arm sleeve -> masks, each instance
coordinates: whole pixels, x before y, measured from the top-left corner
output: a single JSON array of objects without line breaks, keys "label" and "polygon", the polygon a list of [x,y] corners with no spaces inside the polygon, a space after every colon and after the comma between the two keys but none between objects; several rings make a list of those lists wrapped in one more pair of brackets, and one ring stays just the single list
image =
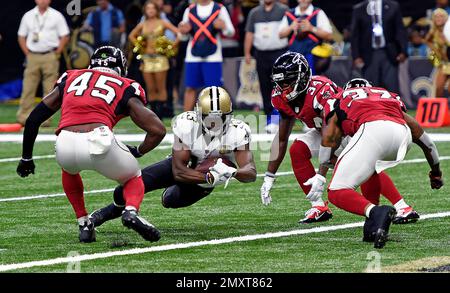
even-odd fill
[{"label": "arm sleeve", "polygon": [[58,14],[58,18],[57,33],[59,37],[61,37],[68,36],[70,32],[68,25],[63,15],[62,14]]},{"label": "arm sleeve", "polygon": [[90,12],[87,16],[86,20],[85,21],[85,25],[91,26],[92,28],[93,13],[94,12]]},{"label": "arm sleeve", "polygon": [[118,115],[123,115],[128,116],[129,114],[128,105],[128,101],[132,98],[136,98],[140,100],[144,105],[147,105],[146,93],[140,84],[134,81],[131,85],[126,88],[123,94],[123,96],[116,108],[115,110],[115,114]]},{"label": "arm sleeve", "polygon": [[223,20],[225,23],[225,29],[222,30],[223,35],[228,37],[232,37],[235,33],[235,30],[229,14],[225,6],[222,6],[219,14],[219,18]]},{"label": "arm sleeve", "polygon": [[20,25],[18,31],[18,36],[25,37],[29,34],[29,30],[25,19],[26,15],[24,15],[21,20]]},{"label": "arm sleeve", "polygon": [[123,13],[120,9],[117,9],[117,15],[119,24],[122,25],[125,23],[125,19]]},{"label": "arm sleeve", "polygon": [[332,27],[329,19],[323,10],[320,10],[317,16],[317,27],[329,33],[332,33]]},{"label": "arm sleeve", "polygon": [[40,102],[36,107],[30,114],[26,121],[23,135],[22,156],[23,159],[32,159],[33,150],[35,141],[38,134],[39,128],[41,124],[53,115],[56,111],[51,110],[50,108],[46,106],[44,102]]},{"label": "arm sleeve", "polygon": [[256,10],[252,9],[249,14],[248,17],[245,29],[246,32],[249,32],[254,33],[255,31],[255,24],[254,17],[255,11]]},{"label": "arm sleeve", "polygon": [[282,19],[279,26],[278,33],[280,32],[289,26],[288,20],[286,14]]},{"label": "arm sleeve", "polygon": [[182,22],[189,22],[189,9],[190,11],[189,7],[187,8],[186,8],[183,14]]}]

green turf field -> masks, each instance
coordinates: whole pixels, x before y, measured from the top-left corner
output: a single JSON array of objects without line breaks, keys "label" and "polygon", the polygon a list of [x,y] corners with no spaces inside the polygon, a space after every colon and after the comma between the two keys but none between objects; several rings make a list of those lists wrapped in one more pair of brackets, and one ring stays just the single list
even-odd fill
[{"label": "green turf field", "polygon": [[[233,180],[226,190],[219,186],[211,195],[190,207],[176,210],[164,209],[160,202],[161,190],[147,194],[142,205],[141,214],[160,229],[162,237],[158,243],[147,243],[134,232],[123,227],[118,219],[98,228],[96,244],[82,244],[78,243],[78,229],[72,209],[64,196],[14,201],[4,201],[7,199],[37,195],[62,193],[59,169],[54,158],[36,160],[36,175],[23,179],[15,174],[16,162],[0,162],[1,187],[0,192],[0,271],[3,265],[53,259],[70,255],[91,255],[95,253],[116,252],[137,253],[129,255],[105,257],[82,261],[79,265],[81,272],[362,272],[370,265],[373,245],[362,242],[362,227],[346,228],[343,224],[361,222],[362,218],[349,214],[331,206],[335,216],[331,221],[318,225],[301,225],[297,223],[309,206],[293,175],[279,176],[272,193],[273,204],[265,208],[260,202],[259,191],[262,181],[260,176],[255,183],[243,184]],[[442,259],[450,257],[450,215],[423,220],[415,224],[391,226],[391,240],[384,249],[379,250],[382,268],[431,257]],[[450,194],[448,185],[437,191],[433,191],[429,188],[427,163],[402,164],[388,171],[399,189],[409,203],[422,215],[450,211]],[[115,183],[93,172],[87,171],[82,173],[86,191],[114,188]],[[197,242],[234,237],[270,233],[316,229],[278,238],[279,234],[269,235],[267,239],[260,239],[248,241],[238,238],[213,245],[210,241],[203,244]],[[87,208],[91,211],[112,202],[112,192],[100,192],[86,195]],[[74,264],[63,263],[12,270],[16,272],[63,272],[73,269]],[[0,159],[20,157],[21,145],[16,143],[0,143]],[[157,149],[139,160],[142,167],[162,159],[170,153],[170,149]],[[36,143],[34,156],[54,154],[53,143]],[[118,126],[118,133],[137,133],[128,120]],[[450,142],[437,143],[441,156],[450,156]],[[413,146],[405,160],[424,158],[418,147]],[[2,106],[0,110],[3,122],[14,113],[13,106]],[[259,160],[260,152],[254,152],[259,175],[265,171],[266,163]],[[165,245],[197,243],[198,247],[168,249],[173,247]],[[450,174],[450,160],[443,160],[441,164],[444,175]],[[279,172],[292,170],[287,156]],[[151,251],[152,247],[164,246],[162,251]],[[327,231],[327,227],[339,226],[337,231]],[[324,226],[324,231],[316,230]]]}]

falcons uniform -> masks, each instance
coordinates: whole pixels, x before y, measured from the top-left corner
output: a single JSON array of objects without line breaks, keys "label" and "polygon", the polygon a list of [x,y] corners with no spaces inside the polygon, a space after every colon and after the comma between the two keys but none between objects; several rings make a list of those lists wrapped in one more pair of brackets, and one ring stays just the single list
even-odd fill
[{"label": "falcons uniform", "polygon": [[[82,170],[94,170],[111,179],[123,184],[131,178],[140,175],[140,168],[138,163],[125,145],[114,137],[112,129],[119,120],[128,115],[127,105],[129,98],[137,98],[146,104],[145,92],[137,82],[120,76],[93,69],[85,70],[70,70],[63,74],[57,83],[62,100],[61,111],[61,117],[57,131],[56,152],[56,160],[64,170],[71,174],[77,174]],[[77,133],[63,130],[64,128],[75,125],[80,125],[89,123],[99,123],[105,125],[99,127],[88,133]]]},{"label": "falcons uniform", "polygon": [[290,103],[285,99],[283,98],[282,93],[274,91],[272,97],[272,104],[281,114],[290,117],[294,117],[302,122],[307,126],[313,129],[306,133],[299,135],[296,140],[304,142],[311,152],[311,156],[317,156],[319,150],[321,138],[320,131],[323,119],[321,115],[321,108],[322,101],[333,98],[343,90],[329,79],[323,76],[313,76],[306,91],[303,105],[297,106]]},{"label": "falcons uniform", "polygon": [[341,93],[341,98],[331,103],[325,103],[324,110],[327,121],[335,112],[338,119],[338,125],[345,134],[353,137],[338,158],[329,190],[350,189],[355,189],[369,178],[374,172],[379,173],[388,168],[393,167],[403,160],[412,140],[410,130],[403,118],[403,112],[407,110],[397,94],[389,93],[386,89],[371,87],[349,89]]},{"label": "falcons uniform", "polygon": [[91,123],[101,123],[112,129],[118,121],[127,115],[127,106],[128,100],[132,97],[137,97],[146,105],[145,92],[139,84],[133,80],[100,71],[87,69],[85,70],[70,70],[63,74],[57,83],[61,94],[63,95],[61,110],[61,118],[57,132],[58,134],[62,128],[70,126]]}]

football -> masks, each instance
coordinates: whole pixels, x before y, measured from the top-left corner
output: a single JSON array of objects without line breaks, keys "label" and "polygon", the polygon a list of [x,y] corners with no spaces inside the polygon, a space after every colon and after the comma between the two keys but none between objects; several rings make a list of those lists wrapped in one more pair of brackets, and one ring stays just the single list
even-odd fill
[{"label": "football", "polygon": [[[198,172],[204,173],[206,174],[209,170],[210,167],[214,166],[219,158],[219,157],[211,157],[213,158],[208,158],[203,161],[195,167],[195,170],[200,171]],[[227,158],[225,157],[220,157],[221,158],[223,163],[230,167],[237,168],[235,164]]]}]

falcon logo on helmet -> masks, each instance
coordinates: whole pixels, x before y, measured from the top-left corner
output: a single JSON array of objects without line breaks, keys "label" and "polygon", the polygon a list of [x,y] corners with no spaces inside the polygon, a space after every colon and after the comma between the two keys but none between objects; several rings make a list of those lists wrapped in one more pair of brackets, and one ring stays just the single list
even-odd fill
[{"label": "falcon logo on helmet", "polygon": [[272,69],[272,80],[276,86],[276,90],[282,92],[283,95],[289,102],[295,99],[308,88],[309,83],[311,79],[311,70],[307,61],[303,55],[299,53],[288,51],[279,57],[275,62]]},{"label": "falcon logo on helmet", "polygon": [[196,109],[199,121],[201,121],[203,131],[211,136],[218,136],[226,132],[232,118],[232,101],[230,96],[225,89],[216,86],[212,86],[204,89],[199,93]]},{"label": "falcon logo on helmet", "polygon": [[95,51],[91,57],[89,69],[94,69],[109,71],[113,71],[124,78],[127,74],[127,61],[123,52],[119,49],[115,47],[111,46],[103,46],[95,50]]},{"label": "falcon logo on helmet", "polygon": [[352,79],[345,84],[344,89],[345,90],[352,88],[365,87],[372,87],[372,85],[368,80],[361,78],[355,78],[353,79]]}]

